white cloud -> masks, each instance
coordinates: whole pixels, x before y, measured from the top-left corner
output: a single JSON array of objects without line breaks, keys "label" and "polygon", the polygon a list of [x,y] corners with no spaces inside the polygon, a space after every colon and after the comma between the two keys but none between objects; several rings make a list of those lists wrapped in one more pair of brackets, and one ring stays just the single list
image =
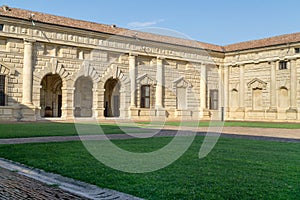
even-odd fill
[{"label": "white cloud", "polygon": [[127,25],[130,27],[138,28],[141,27],[147,27],[157,25],[159,23],[165,21],[162,19],[154,21],[143,22],[139,22],[137,21],[128,23]]}]

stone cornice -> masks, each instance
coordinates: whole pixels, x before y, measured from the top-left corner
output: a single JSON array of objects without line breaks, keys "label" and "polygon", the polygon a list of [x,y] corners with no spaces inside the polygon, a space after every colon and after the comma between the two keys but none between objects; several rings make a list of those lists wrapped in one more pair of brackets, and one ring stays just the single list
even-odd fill
[{"label": "stone cornice", "polygon": [[258,64],[268,62],[274,62],[282,60],[288,61],[300,59],[300,55],[293,55],[295,56],[290,56],[278,57],[268,58],[256,60],[251,60],[236,62],[230,62],[223,64],[226,66],[234,66],[239,65],[254,64]]}]

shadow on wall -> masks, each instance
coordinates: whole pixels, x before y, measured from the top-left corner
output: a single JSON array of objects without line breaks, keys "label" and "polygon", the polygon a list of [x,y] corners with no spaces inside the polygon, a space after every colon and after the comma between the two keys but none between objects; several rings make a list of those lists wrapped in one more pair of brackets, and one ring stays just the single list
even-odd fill
[{"label": "shadow on wall", "polygon": [[37,116],[39,116],[40,112],[41,111],[34,106],[32,106],[32,107],[20,104],[18,103],[20,102],[15,102],[13,106],[0,106],[0,120],[3,121],[35,121],[37,120]]}]

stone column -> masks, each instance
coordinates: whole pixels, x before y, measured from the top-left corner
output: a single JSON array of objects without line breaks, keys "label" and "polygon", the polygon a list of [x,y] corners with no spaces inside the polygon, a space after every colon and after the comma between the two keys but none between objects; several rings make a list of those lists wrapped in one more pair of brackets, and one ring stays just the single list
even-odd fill
[{"label": "stone column", "polygon": [[200,89],[200,108],[203,110],[205,110],[207,107],[206,99],[207,101],[206,96],[206,81],[207,83],[206,76],[206,66],[203,64],[201,64],[201,72]]},{"label": "stone column", "polygon": [[33,78],[33,43],[36,41],[25,39],[24,40],[24,52],[23,71],[23,83],[22,104],[27,105],[32,105],[32,98]]},{"label": "stone column", "polygon": [[224,84],[223,82],[224,86],[224,104],[225,112],[226,114],[229,107],[229,100],[228,102],[229,96],[228,97],[229,91],[229,69],[228,71],[229,66],[224,66]]},{"label": "stone column", "polygon": [[222,65],[218,65],[218,72],[219,76],[218,85],[219,90],[218,88],[219,93],[218,91],[219,97],[218,95],[219,102],[218,107],[218,111],[221,111],[221,108],[224,107],[224,90],[223,92],[224,88],[224,70]]},{"label": "stone column", "polygon": [[136,56],[134,55],[129,55],[129,70],[130,82],[131,96],[130,107],[132,108],[136,108]]},{"label": "stone column", "polygon": [[163,59],[161,58],[157,58],[157,67],[156,78],[157,82],[155,94],[155,115],[158,117],[165,117],[166,115],[165,109],[163,107],[163,72],[164,72]]},{"label": "stone column", "polygon": [[103,89],[99,89],[98,87],[98,83],[93,83],[93,90],[92,88],[93,94],[93,118],[98,119],[102,118],[103,116],[103,106],[101,106],[100,95],[101,94]]},{"label": "stone column", "polygon": [[245,87],[244,74],[244,66],[242,65],[238,66],[240,67],[240,78],[239,83],[240,81],[239,86],[239,107],[240,107],[239,109],[243,111],[244,109],[244,100],[245,90],[244,92]]},{"label": "stone column", "polygon": [[270,111],[275,111],[277,110],[276,99],[276,67],[278,62],[271,62],[271,68],[270,81],[271,79],[270,84]]},{"label": "stone column", "polygon": [[291,80],[290,78],[291,83],[290,94],[290,110],[297,110],[297,75],[296,60],[292,60],[290,63],[290,74]]},{"label": "stone column", "polygon": [[155,96],[156,97],[155,106],[156,109],[162,109],[163,107],[162,103],[163,93],[163,59],[159,58],[157,58],[157,67],[156,78],[157,82]]},{"label": "stone column", "polygon": [[71,80],[67,80],[69,81],[63,81],[62,94],[62,119],[74,119],[74,95],[75,91],[74,82]]}]

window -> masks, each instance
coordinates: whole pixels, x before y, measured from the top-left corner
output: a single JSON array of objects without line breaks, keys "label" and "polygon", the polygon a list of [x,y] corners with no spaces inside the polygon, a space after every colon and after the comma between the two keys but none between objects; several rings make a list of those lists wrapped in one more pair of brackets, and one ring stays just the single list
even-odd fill
[{"label": "window", "polygon": [[141,88],[141,108],[150,108],[150,85],[143,85]]},{"label": "window", "polygon": [[298,53],[296,54],[300,53],[300,48],[295,48],[295,53]]},{"label": "window", "polygon": [[2,24],[0,24],[0,31],[3,31],[4,27],[4,25]]},{"label": "window", "polygon": [[177,109],[180,110],[185,110],[187,107],[187,88],[185,87],[178,87],[177,90]]},{"label": "window", "polygon": [[253,110],[262,110],[263,108],[262,90],[261,88],[256,88],[254,89],[253,90]]},{"label": "window", "polygon": [[231,97],[230,101],[231,107],[232,107],[236,108],[239,107],[239,94],[237,89],[233,89],[231,92]]},{"label": "window", "polygon": [[219,99],[219,95],[218,90],[210,90],[210,109],[213,110],[218,110]]},{"label": "window", "polygon": [[288,89],[284,87],[281,87],[279,91],[278,106],[280,108],[282,108],[287,109],[289,106],[289,100]]},{"label": "window", "polygon": [[0,106],[5,106],[5,75],[0,75]]},{"label": "window", "polygon": [[280,61],[279,64],[279,70],[282,70],[287,69],[287,61]]}]

